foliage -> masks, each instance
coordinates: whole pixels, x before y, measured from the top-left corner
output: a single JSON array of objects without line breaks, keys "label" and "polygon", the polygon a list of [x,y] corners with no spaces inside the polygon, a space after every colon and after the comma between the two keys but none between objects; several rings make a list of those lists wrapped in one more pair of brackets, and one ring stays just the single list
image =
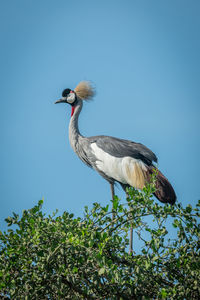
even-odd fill
[{"label": "foliage", "polygon": [[[200,200],[194,209],[189,205],[184,209],[180,203],[174,206],[159,204],[153,200],[154,184],[150,183],[140,192],[132,188],[129,191],[129,197],[126,203],[122,204],[116,196],[113,202],[114,212],[114,220],[108,204],[105,208],[95,202],[91,210],[85,207],[85,215],[81,218],[75,218],[73,214],[66,212],[61,216],[52,215],[47,217],[41,210],[43,201],[39,201],[37,205],[31,209],[23,211],[21,219],[16,213],[6,219],[9,226],[15,227],[0,234],[0,299],[153,299],[200,299],[200,270],[199,245],[200,227],[198,223]],[[128,253],[129,233],[131,225],[134,229],[134,239],[133,250],[139,242],[141,251]]]}]

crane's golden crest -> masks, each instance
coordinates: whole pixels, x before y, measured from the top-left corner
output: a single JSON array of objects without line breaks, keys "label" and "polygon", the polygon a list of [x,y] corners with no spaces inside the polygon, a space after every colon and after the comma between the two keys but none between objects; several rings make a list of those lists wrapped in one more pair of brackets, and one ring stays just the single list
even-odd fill
[{"label": "crane's golden crest", "polygon": [[92,82],[86,81],[81,81],[76,87],[74,90],[76,92],[77,96],[83,100],[88,100],[92,99],[95,94],[95,90],[91,83]]}]

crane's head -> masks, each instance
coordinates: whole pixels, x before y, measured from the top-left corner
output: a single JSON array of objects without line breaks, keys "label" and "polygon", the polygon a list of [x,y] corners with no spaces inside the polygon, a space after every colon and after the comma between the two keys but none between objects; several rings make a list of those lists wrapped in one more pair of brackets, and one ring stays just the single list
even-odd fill
[{"label": "crane's head", "polygon": [[72,107],[72,111],[71,116],[73,115],[76,105],[78,105],[79,102],[83,100],[91,100],[95,93],[95,91],[93,87],[90,82],[86,81],[81,81],[76,87],[74,90],[72,90],[68,88],[62,91],[62,98],[56,101],[55,104],[60,103],[67,103],[71,105]]}]

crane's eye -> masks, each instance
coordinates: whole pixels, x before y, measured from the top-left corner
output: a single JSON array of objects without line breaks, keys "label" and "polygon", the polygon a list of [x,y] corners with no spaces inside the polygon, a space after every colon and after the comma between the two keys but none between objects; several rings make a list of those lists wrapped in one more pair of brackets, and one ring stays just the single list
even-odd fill
[{"label": "crane's eye", "polygon": [[70,93],[67,97],[67,102],[71,104],[75,102],[76,98],[76,96],[74,92],[70,92]]}]

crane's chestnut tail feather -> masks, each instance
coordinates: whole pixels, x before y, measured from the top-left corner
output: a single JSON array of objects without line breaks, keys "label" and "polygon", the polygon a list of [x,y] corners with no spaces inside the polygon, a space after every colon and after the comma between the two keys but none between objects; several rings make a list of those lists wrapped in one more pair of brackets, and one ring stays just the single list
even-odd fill
[{"label": "crane's chestnut tail feather", "polygon": [[[156,191],[154,194],[158,200],[164,203],[174,204],[176,200],[176,195],[174,190],[172,186],[166,177],[157,169],[156,170],[157,174],[156,175],[156,184],[155,182],[156,187]],[[155,169],[154,167],[150,167],[149,170],[149,175],[152,175],[153,173],[153,169]]]},{"label": "crane's chestnut tail feather", "polygon": [[126,191],[126,188],[132,186],[138,189],[143,189],[146,183],[150,183],[152,179],[152,175],[155,174],[155,186],[156,190],[154,194],[158,200],[164,203],[174,204],[176,200],[176,195],[174,190],[172,186],[166,177],[154,166],[153,165],[149,166],[146,165],[145,167],[140,163],[136,161],[131,165],[128,164],[126,167],[127,180],[127,184],[120,183],[123,189]]}]

